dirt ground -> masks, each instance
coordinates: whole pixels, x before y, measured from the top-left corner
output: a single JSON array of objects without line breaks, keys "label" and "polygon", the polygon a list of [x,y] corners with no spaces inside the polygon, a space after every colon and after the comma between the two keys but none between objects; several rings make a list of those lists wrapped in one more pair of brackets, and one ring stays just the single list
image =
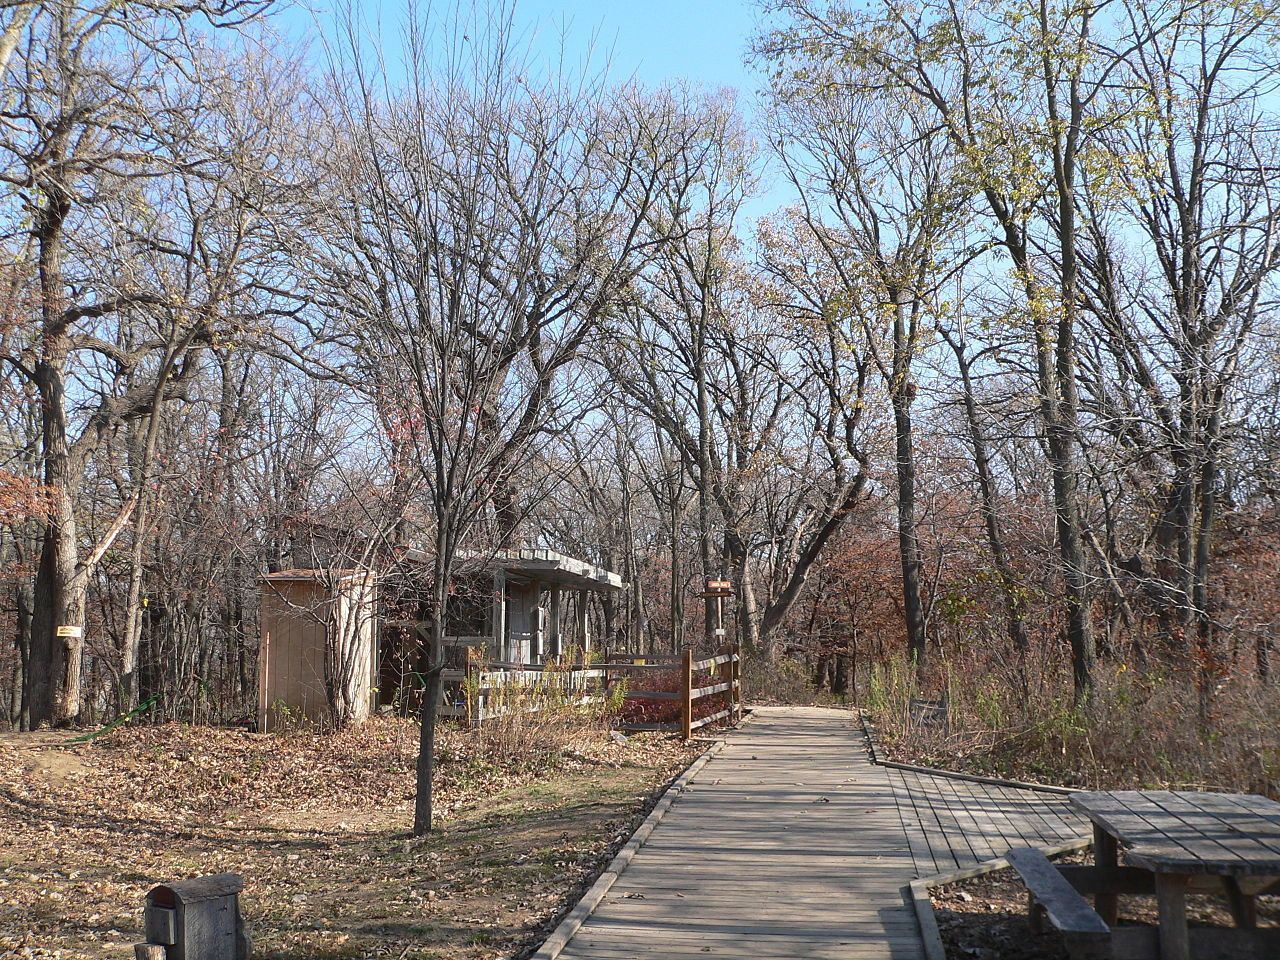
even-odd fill
[{"label": "dirt ground", "polygon": [[[1059,938],[1052,929],[1042,934],[1033,933],[1027,919],[1027,891],[1014,870],[1001,871],[932,890],[932,901],[949,960],[1067,960]],[[1188,918],[1193,925],[1230,927],[1233,923],[1224,901],[1212,897],[1194,896],[1188,898]],[[1125,896],[1120,898],[1120,924],[1156,924],[1157,914],[1154,897]],[[1258,898],[1259,926],[1280,926],[1280,897]],[[1093,860],[1087,853],[1057,858],[1061,863],[1089,863]]]},{"label": "dirt ground", "polygon": [[238,871],[247,881],[241,903],[252,926],[256,956],[266,958],[514,958],[529,953],[650,807],[655,794],[697,751],[669,738],[637,735],[621,745],[599,731],[578,744],[500,768],[485,761],[482,747],[468,731],[448,732],[440,742],[436,832],[423,842],[410,840],[416,731],[405,721],[377,719],[348,734],[272,736],[175,726],[129,729],[74,747],[59,733],[0,735],[0,957],[129,958],[140,935],[144,891],[157,882],[223,871]]}]

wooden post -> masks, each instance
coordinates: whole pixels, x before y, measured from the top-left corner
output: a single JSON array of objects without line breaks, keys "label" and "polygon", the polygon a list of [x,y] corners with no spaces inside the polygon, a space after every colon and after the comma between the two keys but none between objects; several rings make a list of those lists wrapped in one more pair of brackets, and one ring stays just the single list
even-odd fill
[{"label": "wooden post", "polygon": [[577,641],[584,656],[590,649],[590,643],[588,613],[589,605],[589,592],[583,589],[577,591],[575,611]]},{"label": "wooden post", "polygon": [[1243,929],[1257,929],[1257,916],[1254,896],[1245,893],[1238,877],[1224,877],[1223,881],[1230,905],[1234,921],[1237,927]]},{"label": "wooden post", "polygon": [[499,568],[494,572],[491,614],[491,629],[494,641],[493,656],[501,661],[508,661],[512,659],[506,627],[506,569]]},{"label": "wooden post", "polygon": [[693,650],[687,647],[683,653],[682,662],[683,689],[682,706],[682,735],[685,740],[690,739],[692,734],[693,708],[692,694],[693,686]]},{"label": "wooden post", "polygon": [[562,635],[562,623],[561,590],[559,584],[553,584],[550,589],[550,636],[547,648],[549,655],[546,659],[558,658],[563,654]]},{"label": "wooden post", "polygon": [[734,700],[733,679],[732,643],[725,643],[719,649],[719,655],[724,655],[730,657],[719,668],[716,672],[718,682],[727,684],[728,688],[723,701],[727,714],[727,723],[733,723],[733,704]]},{"label": "wooden post", "polygon": [[[1109,878],[1113,877],[1118,864],[1118,848],[1116,839],[1096,822],[1093,826],[1094,844],[1094,858],[1096,866]],[[1116,926],[1118,915],[1118,896],[1113,893],[1097,893],[1095,897],[1095,910],[1107,925],[1112,927]]]},{"label": "wooden post", "polygon": [[479,726],[478,684],[473,686],[472,678],[476,675],[476,666],[472,648],[468,647],[466,651],[466,656],[463,673],[462,689],[465,699],[467,714],[466,719],[468,726]]},{"label": "wooden post", "polygon": [[732,718],[733,722],[740,723],[742,719],[741,661],[741,644],[735,641],[731,645],[731,650],[733,654],[731,677],[732,686],[731,691],[732,708],[734,712]]}]

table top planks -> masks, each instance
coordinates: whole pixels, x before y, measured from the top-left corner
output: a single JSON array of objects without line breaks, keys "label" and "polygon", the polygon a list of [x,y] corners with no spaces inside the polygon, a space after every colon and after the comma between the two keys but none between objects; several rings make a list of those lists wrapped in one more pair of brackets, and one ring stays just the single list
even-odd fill
[{"label": "table top planks", "polygon": [[562,960],[678,960],[713,957],[806,958],[838,960],[924,960],[924,949],[914,914],[902,891],[914,874],[914,862],[886,770],[869,763],[849,712],[814,708],[758,708],[751,723],[728,735],[728,745],[701,770],[561,954]]},{"label": "table top planks", "polygon": [[1229,876],[1280,876],[1280,803],[1255,795],[1162,791],[1080,792],[1069,797],[1074,806],[1122,843],[1126,861],[1154,872],[1184,874],[1213,874]]}]

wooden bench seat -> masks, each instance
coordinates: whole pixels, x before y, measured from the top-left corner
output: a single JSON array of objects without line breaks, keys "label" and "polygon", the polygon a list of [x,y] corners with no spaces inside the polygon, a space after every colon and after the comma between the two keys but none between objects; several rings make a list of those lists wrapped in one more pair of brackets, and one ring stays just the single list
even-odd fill
[{"label": "wooden bench seat", "polygon": [[1022,879],[1030,893],[1033,922],[1044,916],[1063,936],[1068,954],[1073,960],[1102,960],[1111,956],[1111,930],[1102,918],[1075,888],[1041,852],[1032,848],[1017,848],[1009,851],[1006,858]]}]

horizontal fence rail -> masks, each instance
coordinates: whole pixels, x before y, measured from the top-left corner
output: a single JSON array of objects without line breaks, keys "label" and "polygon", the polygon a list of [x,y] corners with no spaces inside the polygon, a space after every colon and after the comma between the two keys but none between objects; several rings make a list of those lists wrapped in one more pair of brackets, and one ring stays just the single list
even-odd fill
[{"label": "horizontal fence rail", "polygon": [[[439,715],[464,721],[474,726],[509,713],[538,712],[551,703],[597,703],[608,699],[617,684],[626,683],[621,696],[622,714],[616,726],[625,731],[679,731],[686,740],[698,729],[721,720],[739,721],[742,715],[741,656],[735,643],[716,656],[695,660],[690,650],[676,660],[607,663],[596,666],[564,669],[534,665],[499,663],[442,671],[446,699],[439,709]],[[643,719],[653,707],[675,702],[679,705],[675,715],[652,720]],[[665,682],[675,689],[651,689],[636,684]],[[637,705],[641,720],[629,717],[628,705]]]},{"label": "horizontal fence rail", "polygon": [[[631,731],[679,731],[686,740],[694,731],[719,720],[736,721],[741,718],[741,658],[737,644],[726,647],[722,654],[695,661],[692,651],[686,651],[680,659],[653,663],[610,663],[604,667],[609,674],[607,686],[634,675],[637,679],[665,675],[676,681],[671,684],[675,689],[647,689],[628,686],[624,696],[624,714],[626,703],[637,703],[673,701],[679,703],[678,718],[655,721],[623,719],[618,725],[621,729]],[[713,697],[721,702],[703,703]]]}]

